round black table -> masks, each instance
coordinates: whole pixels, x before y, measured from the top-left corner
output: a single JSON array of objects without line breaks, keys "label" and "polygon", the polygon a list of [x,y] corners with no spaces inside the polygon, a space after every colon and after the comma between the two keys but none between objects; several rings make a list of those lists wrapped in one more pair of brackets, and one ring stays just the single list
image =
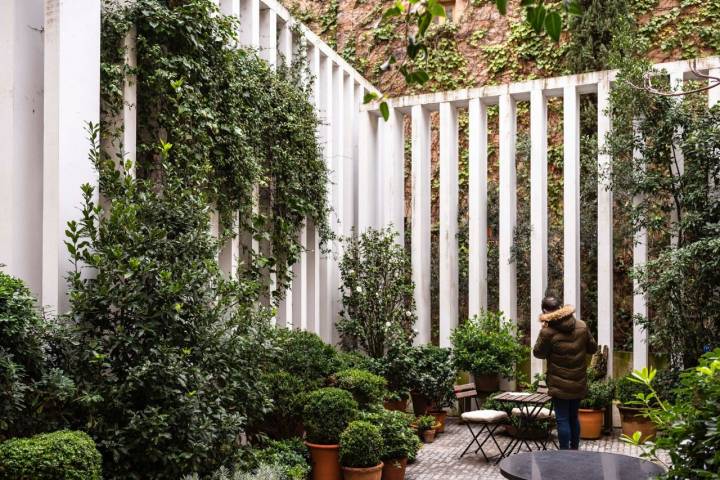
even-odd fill
[{"label": "round black table", "polygon": [[504,477],[513,480],[638,480],[651,479],[666,472],[663,468],[651,462],[638,458],[619,454],[595,452],[563,450],[564,451],[544,451],[521,453],[509,456],[500,462],[500,470]]}]

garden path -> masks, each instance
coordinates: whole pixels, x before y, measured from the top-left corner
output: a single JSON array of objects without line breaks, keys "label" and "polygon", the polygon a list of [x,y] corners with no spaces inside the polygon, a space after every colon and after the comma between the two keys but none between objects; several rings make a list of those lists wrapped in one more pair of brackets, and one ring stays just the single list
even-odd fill
[{"label": "garden path", "polygon": [[[503,479],[498,467],[493,463],[488,464],[480,454],[474,455],[472,450],[461,459],[459,457],[471,439],[470,433],[465,426],[459,423],[457,418],[447,418],[445,432],[436,438],[434,443],[424,445],[418,455],[416,462],[408,467],[406,476],[407,480],[498,480]],[[617,428],[613,435],[604,437],[596,441],[581,441],[581,450],[610,452],[636,456],[640,456],[640,449],[622,442],[619,438],[620,434]],[[501,447],[507,445],[509,438],[502,434],[497,437]],[[487,452],[494,456],[495,446]]]}]

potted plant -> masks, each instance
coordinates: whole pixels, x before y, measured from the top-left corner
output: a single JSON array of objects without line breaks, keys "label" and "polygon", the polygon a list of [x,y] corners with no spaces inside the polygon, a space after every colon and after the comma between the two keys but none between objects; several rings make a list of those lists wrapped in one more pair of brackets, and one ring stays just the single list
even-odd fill
[{"label": "potted plant", "polygon": [[440,431],[444,431],[444,422],[446,414],[443,408],[451,405],[454,398],[453,388],[456,376],[456,371],[452,362],[450,350],[430,345],[424,345],[413,349],[411,354],[414,360],[414,373],[410,382],[414,411],[416,415],[430,414],[436,416],[440,424]]},{"label": "potted plant", "polygon": [[640,432],[641,437],[644,441],[649,440],[654,438],[657,432],[657,428],[650,418],[644,415],[642,404],[638,395],[647,395],[651,393],[650,389],[646,385],[634,381],[630,374],[617,381],[616,396],[619,403],[618,407],[621,417],[622,433],[631,438],[635,432]]},{"label": "potted plant", "polygon": [[415,457],[422,444],[415,429],[412,425],[415,418],[411,414],[395,411],[381,410],[377,412],[363,414],[362,419],[379,426],[383,441],[383,450],[381,458],[384,464],[382,476],[383,480],[403,480],[405,476],[405,470],[409,460]]},{"label": "potted plant", "polygon": [[379,428],[371,423],[361,420],[357,420],[350,423],[340,436],[340,462],[342,466],[344,480],[381,480],[383,465],[381,458],[383,447],[383,440]]},{"label": "potted plant", "polygon": [[527,348],[523,345],[518,337],[517,329],[498,312],[484,312],[480,315],[470,318],[452,332],[451,339],[453,346],[453,359],[456,369],[472,373],[477,391],[486,392],[493,392],[498,390],[500,377],[514,378],[517,364],[523,360],[527,354]]},{"label": "potted plant", "polygon": [[433,416],[429,415],[425,415],[418,418],[416,422],[417,429],[422,438],[425,443],[431,443],[434,441],[437,431],[439,427],[439,423]]},{"label": "potted plant", "polygon": [[345,390],[351,393],[361,409],[369,409],[379,406],[382,402],[386,394],[386,381],[383,377],[362,369],[353,368],[340,371],[333,375],[331,380],[332,384],[338,388]]},{"label": "potted plant", "polygon": [[604,413],[607,406],[611,404],[614,391],[614,386],[610,380],[596,380],[589,383],[587,397],[580,402],[579,416],[580,428],[580,437],[583,439],[599,439],[602,435],[602,429],[604,421]]},{"label": "potted plant", "polygon": [[349,392],[339,389],[330,387],[313,391],[307,395],[304,408],[303,419],[306,431],[306,444],[310,451],[313,475],[313,480],[340,480],[342,476],[339,460],[339,447],[340,436],[357,414],[358,405]]}]

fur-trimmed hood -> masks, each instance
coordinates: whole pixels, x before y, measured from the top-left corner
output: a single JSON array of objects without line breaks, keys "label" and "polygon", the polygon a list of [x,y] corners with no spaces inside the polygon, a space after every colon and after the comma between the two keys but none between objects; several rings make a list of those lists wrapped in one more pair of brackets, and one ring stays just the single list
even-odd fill
[{"label": "fur-trimmed hood", "polygon": [[539,321],[546,322],[549,326],[558,330],[567,332],[572,331],[575,327],[575,317],[574,319],[575,308],[571,305],[565,305],[559,309],[539,316]]}]

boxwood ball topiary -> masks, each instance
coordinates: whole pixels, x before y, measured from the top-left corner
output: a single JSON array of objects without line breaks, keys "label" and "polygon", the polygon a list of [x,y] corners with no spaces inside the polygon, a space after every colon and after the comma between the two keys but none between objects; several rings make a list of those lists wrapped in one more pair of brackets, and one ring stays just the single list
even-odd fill
[{"label": "boxwood ball topiary", "polygon": [[341,434],[349,424],[357,415],[358,405],[349,392],[336,388],[329,387],[320,389],[310,393],[306,399],[303,418],[308,441],[316,444],[337,445]]},{"label": "boxwood ball topiary", "polygon": [[27,438],[14,438],[0,444],[0,480],[102,480],[102,460],[93,440],[85,432],[71,431],[59,431],[51,433],[42,434]]},{"label": "boxwood ball topiary", "polygon": [[383,450],[383,439],[379,428],[376,426],[366,421],[359,420],[351,423],[341,435],[340,440],[340,461],[342,466],[354,468],[363,468],[374,467],[380,463]]},{"label": "boxwood ball topiary", "polygon": [[359,369],[348,369],[338,372],[335,376],[335,385],[339,388],[350,392],[361,408],[366,408],[374,404],[378,404],[383,400],[386,389],[386,380],[382,377],[365,370]]}]

